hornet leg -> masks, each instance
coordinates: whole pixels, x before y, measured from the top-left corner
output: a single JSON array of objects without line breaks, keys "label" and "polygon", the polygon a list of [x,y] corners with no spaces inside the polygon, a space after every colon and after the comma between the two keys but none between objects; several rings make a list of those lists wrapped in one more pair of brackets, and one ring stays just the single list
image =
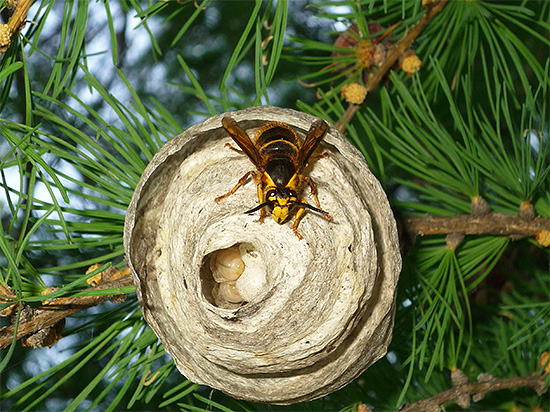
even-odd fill
[{"label": "hornet leg", "polygon": [[295,220],[292,228],[293,232],[298,238],[300,240],[304,239],[303,238],[297,230],[297,229],[299,222],[301,219],[305,209],[305,207],[300,207],[298,211],[296,212],[295,216]]},{"label": "hornet leg", "polygon": [[248,178],[253,172],[254,171],[250,171],[241,177],[241,178],[238,182],[233,188],[232,190],[225,194],[216,198],[215,201],[218,202],[231,195],[235,193],[237,189],[245,183]]},{"label": "hornet leg", "polygon": [[[264,195],[262,182],[260,181],[257,185],[258,201],[260,205],[264,203]],[[260,212],[260,216],[259,221],[262,222],[264,221],[265,213],[266,215],[265,208],[261,208]]]}]

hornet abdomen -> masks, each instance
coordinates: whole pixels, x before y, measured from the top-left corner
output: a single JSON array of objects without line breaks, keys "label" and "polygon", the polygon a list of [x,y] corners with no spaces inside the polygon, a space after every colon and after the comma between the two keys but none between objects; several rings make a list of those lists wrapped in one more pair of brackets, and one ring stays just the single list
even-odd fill
[{"label": "hornet abdomen", "polygon": [[264,125],[258,130],[256,144],[261,155],[268,159],[275,157],[285,157],[292,158],[296,156],[301,145],[297,135],[293,131],[281,126],[279,126],[277,122],[271,122]]}]

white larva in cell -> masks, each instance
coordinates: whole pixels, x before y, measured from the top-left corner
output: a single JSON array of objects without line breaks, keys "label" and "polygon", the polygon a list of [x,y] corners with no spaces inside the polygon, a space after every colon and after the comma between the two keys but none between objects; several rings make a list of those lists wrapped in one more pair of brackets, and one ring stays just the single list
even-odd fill
[{"label": "white larva in cell", "polygon": [[234,247],[219,250],[213,253],[210,259],[210,268],[215,281],[219,283],[231,282],[235,282],[244,271],[245,266],[238,249]]},{"label": "white larva in cell", "polygon": [[243,302],[243,299],[236,289],[235,282],[227,282],[223,283],[219,283],[218,298],[223,301],[234,304]]}]

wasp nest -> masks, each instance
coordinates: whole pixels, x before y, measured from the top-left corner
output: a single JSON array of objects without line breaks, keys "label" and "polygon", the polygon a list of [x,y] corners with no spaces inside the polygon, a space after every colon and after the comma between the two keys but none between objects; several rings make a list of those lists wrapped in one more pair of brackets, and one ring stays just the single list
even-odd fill
[{"label": "wasp nest", "polygon": [[[396,286],[401,266],[395,222],[385,194],[358,151],[331,126],[320,147],[328,156],[317,156],[304,172],[315,182],[320,206],[332,216],[332,222],[312,210],[306,210],[299,227],[302,240],[293,234],[291,221],[279,225],[268,216],[261,223],[257,216],[243,213],[259,204],[255,182],[248,181],[233,194],[217,203],[215,198],[228,192],[245,173],[255,168],[247,157],[223,147],[232,140],[223,129],[221,114],[194,126],[166,144],[147,167],[136,189],[126,216],[124,245],[145,319],[155,331],[183,375],[192,381],[218,389],[234,397],[253,401],[284,404],[315,399],[343,387],[386,353],[393,324]],[[316,118],[300,112],[272,107],[257,107],[231,113],[231,117],[251,136],[266,121],[281,121],[290,125],[303,138]],[[311,190],[306,186],[300,197],[312,204]]]}]

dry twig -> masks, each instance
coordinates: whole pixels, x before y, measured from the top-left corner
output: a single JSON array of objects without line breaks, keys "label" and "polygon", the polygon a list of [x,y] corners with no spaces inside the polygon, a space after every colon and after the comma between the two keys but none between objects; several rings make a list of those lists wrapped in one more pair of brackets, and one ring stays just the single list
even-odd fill
[{"label": "dry twig", "polygon": [[431,235],[457,233],[465,235],[501,235],[510,236],[515,239],[525,237],[534,236],[541,245],[548,246],[547,239],[550,229],[550,218],[539,217],[529,220],[522,219],[518,216],[498,213],[490,213],[483,216],[464,215],[444,216],[437,216],[403,217],[400,221],[404,232],[412,238],[418,235]]},{"label": "dry twig", "polygon": [[400,412],[404,412],[443,411],[442,404],[450,402],[454,402],[461,408],[465,409],[469,407],[471,401],[477,402],[482,399],[488,393],[506,389],[529,387],[536,391],[538,396],[542,396],[547,391],[548,387],[545,383],[547,375],[538,373],[530,376],[523,376],[499,379],[487,374],[479,374],[477,382],[471,382],[466,378],[466,382],[461,384],[456,385],[451,389],[440,393],[432,397],[408,404],[399,409]]},{"label": "dry twig", "polygon": [[[18,326],[16,340],[23,339],[26,346],[52,346],[60,337],[64,319],[69,316],[109,300],[119,303],[127,297],[122,289],[118,292],[111,295],[81,296],[50,299],[43,301],[43,305],[34,309],[25,303],[21,310],[21,314]],[[121,289],[127,286],[132,286],[133,283],[128,269],[117,271],[120,276],[114,276],[112,270],[109,278],[113,279],[86,289],[86,291],[99,291],[109,289]],[[12,344],[15,331],[15,321],[9,326],[0,328],[0,350]]]},{"label": "dry twig", "polygon": [[9,33],[9,36],[3,36],[0,42],[0,55],[7,50],[11,42],[11,37],[23,27],[26,21],[28,11],[34,2],[34,0],[20,0],[17,5],[7,24],[1,26],[5,26],[6,33]]}]

